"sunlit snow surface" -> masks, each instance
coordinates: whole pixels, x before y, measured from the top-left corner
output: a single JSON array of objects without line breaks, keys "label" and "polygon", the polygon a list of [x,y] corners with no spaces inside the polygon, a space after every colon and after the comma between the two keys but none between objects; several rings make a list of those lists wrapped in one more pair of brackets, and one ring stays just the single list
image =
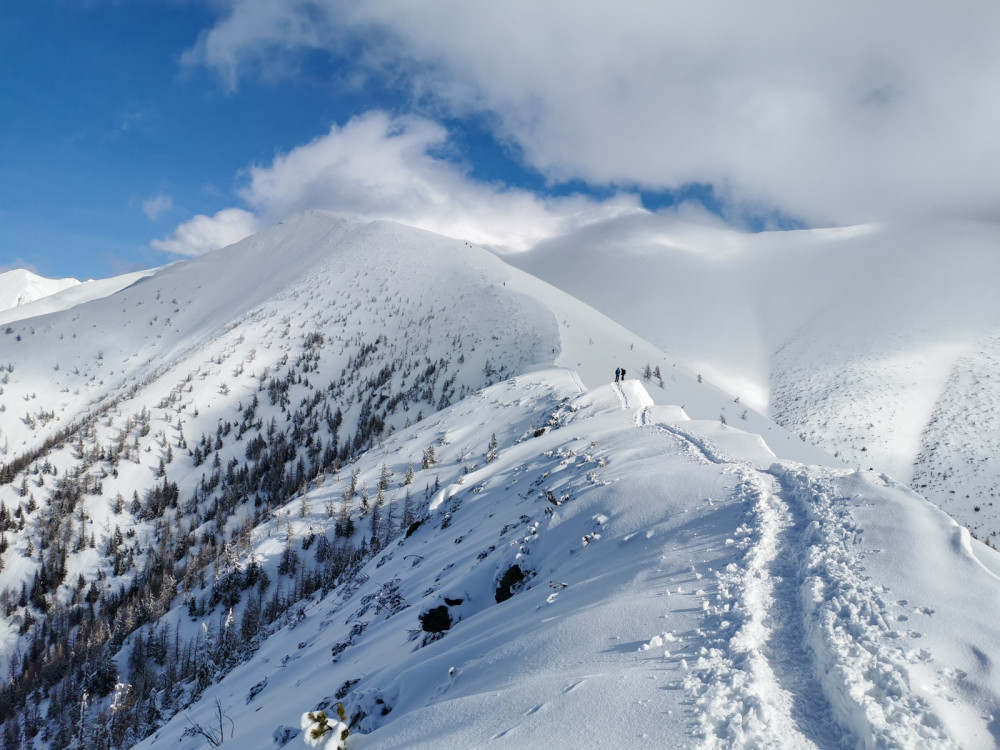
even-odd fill
[{"label": "sunlit snow surface", "polygon": [[73,278],[59,279],[48,279],[23,269],[17,269],[0,273],[0,312],[21,306],[79,284],[80,282]]},{"label": "sunlit snow surface", "polygon": [[[133,415],[148,410],[151,429],[97,492],[80,500],[98,544],[70,554],[63,601],[81,573],[88,582],[109,565],[100,553],[115,524],[132,531],[137,542],[152,543],[153,524],[113,510],[112,497],[157,484],[157,463],[172,449],[166,472],[189,499],[206,471],[175,445],[234,421],[257,393],[261,423],[286,419],[299,400],[343,376],[354,393],[386,362],[444,362],[455,398],[441,411],[426,406],[393,415],[381,441],[339,472],[314,478],[286,507],[271,513],[251,534],[252,551],[272,580],[268,595],[295,582],[276,573],[282,551],[292,544],[305,564],[316,551],[301,541],[322,533],[336,546],[332,513],[355,471],[359,487],[375,488],[384,467],[391,473],[385,509],[399,519],[408,494],[423,523],[397,536],[358,573],[329,593],[291,606],[273,625],[255,653],[139,745],[148,748],[199,748],[206,742],[190,730],[224,711],[227,747],[302,747],[301,714],[341,702],[357,721],[348,747],[990,747],[998,742],[999,650],[993,615],[1000,593],[998,557],[936,508],[886,476],[853,469],[764,418],[596,310],[468,244],[388,223],[363,224],[312,212],[215,254],[171,266],[88,304],[12,322],[0,340],[9,370],[1,393],[4,462],[88,413],[99,413],[93,444],[112,445]],[[16,591],[38,568],[25,553],[27,534],[10,535],[0,583]],[[178,626],[181,641],[228,619],[221,607],[192,619],[179,593],[163,621]],[[298,366],[305,378],[289,386],[290,409],[266,403],[264,383]],[[422,631],[420,615],[444,608],[452,626],[438,637]],[[243,459],[247,444],[229,435],[215,454],[222,466]],[[6,664],[18,644],[16,621],[2,621],[0,652]],[[500,580],[516,564],[527,576],[498,604]],[[51,452],[58,472],[73,466],[74,443]],[[43,505],[53,483],[31,475],[29,489]],[[357,347],[376,340],[379,360],[358,364]],[[17,481],[0,489],[7,506],[24,505]],[[387,397],[403,388],[402,365],[382,387]],[[235,531],[254,509],[241,507],[225,528]],[[173,508],[165,519],[173,528],[190,522]],[[367,532],[370,517],[357,517],[356,544]],[[126,676],[130,638],[117,659]],[[128,583],[128,573],[105,581],[108,588]],[[345,409],[345,421],[357,417],[356,397]],[[617,366],[628,370],[624,383],[613,382]],[[431,445],[437,462],[420,468]],[[661,377],[641,378],[648,363]],[[231,614],[239,623],[246,599]]]},{"label": "sunlit snow surface", "polygon": [[12,322],[50,313],[66,310],[77,305],[105,297],[129,286],[142,278],[152,275],[155,271],[138,271],[106,279],[80,282],[74,279],[46,279],[22,270],[0,274],[0,324],[8,324]]},{"label": "sunlit snow surface", "polygon": [[[606,384],[583,392],[574,372],[542,370],[493,387],[403,432],[358,463],[363,476],[374,482],[384,461],[399,477],[432,441],[440,441],[440,465],[417,473],[417,487],[440,481],[426,520],[412,536],[394,543],[365,568],[360,586],[313,602],[249,662],[207,692],[193,717],[208,722],[217,697],[235,721],[237,740],[262,746],[303,711],[332,706],[341,687],[347,709],[367,712],[350,747],[689,747],[989,747],[996,741],[994,714],[1000,683],[992,665],[1000,655],[993,615],[1000,583],[974,556],[967,532],[915,494],[877,475],[775,461],[758,437],[717,423],[688,420],[678,408],[655,405],[640,383]],[[440,640],[423,645],[419,614],[446,605],[455,623]],[[499,578],[514,563],[530,574],[525,587],[500,605],[494,599]],[[199,747],[194,738],[177,741],[189,723],[179,717],[143,747]],[[330,525],[322,512],[298,519],[293,503],[288,516],[297,536]],[[259,530],[259,549],[281,550],[285,528],[272,523]],[[313,509],[340,495],[343,478],[309,494]],[[466,475],[456,457],[466,447],[479,454],[478,468]],[[499,457],[485,465],[485,435],[498,435]]]},{"label": "sunlit snow surface", "polygon": [[589,303],[795,433],[862,469],[872,468],[914,485],[982,538],[1000,534],[1000,466],[993,460],[1000,386],[996,340],[1000,331],[1000,298],[993,287],[1000,274],[1000,226],[994,222],[946,221],[932,217],[891,224],[814,230],[743,233],[705,219],[670,213],[624,217],[551,242],[508,260]]}]

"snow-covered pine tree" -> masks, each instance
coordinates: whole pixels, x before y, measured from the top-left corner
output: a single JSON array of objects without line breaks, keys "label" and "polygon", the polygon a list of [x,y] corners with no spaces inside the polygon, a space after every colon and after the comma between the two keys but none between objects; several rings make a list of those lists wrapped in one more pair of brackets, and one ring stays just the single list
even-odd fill
[{"label": "snow-covered pine tree", "polygon": [[424,451],[422,459],[422,468],[426,469],[436,464],[435,454],[433,444]]}]

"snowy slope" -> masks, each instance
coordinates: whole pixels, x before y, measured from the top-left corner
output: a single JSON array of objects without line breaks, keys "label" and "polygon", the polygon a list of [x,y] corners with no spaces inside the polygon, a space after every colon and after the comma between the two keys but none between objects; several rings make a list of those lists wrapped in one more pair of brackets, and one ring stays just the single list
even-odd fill
[{"label": "snowy slope", "polygon": [[7,325],[13,322],[51,313],[64,311],[81,304],[105,297],[128,287],[140,280],[153,274],[155,270],[145,270],[124,274],[106,279],[78,282],[65,288],[5,310],[0,310],[0,325]]},{"label": "snowy slope", "polygon": [[[741,746],[991,746],[999,651],[986,604],[1000,596],[999,561],[939,510],[886,478],[854,471],[746,407],[596,310],[468,244],[387,222],[365,223],[313,211],[216,253],[161,269],[125,289],[67,310],[12,323],[0,340],[0,659],[13,679],[0,687],[0,738],[10,747],[203,747],[217,720],[235,747],[300,746],[299,714],[340,701],[357,720],[354,747],[516,745]],[[612,383],[620,365],[629,371],[623,385]],[[637,380],[647,364],[661,375]]]},{"label": "snowy slope", "polygon": [[984,415],[1000,394],[994,349],[1000,322],[1000,300],[991,288],[1000,271],[1000,229],[996,224],[926,220],[904,225],[745,234],[713,224],[664,215],[631,216],[587,229],[508,260],[591,304],[803,438],[843,457],[851,465],[888,472],[900,481],[920,485],[929,497],[983,537],[1000,531],[1000,511],[986,512],[1000,481],[1000,468],[980,460],[989,454],[992,430],[988,418],[966,419],[966,405],[971,399]]},{"label": "snowy slope", "polygon": [[0,312],[23,305],[27,304],[55,293],[80,284],[78,280],[70,278],[60,279],[47,279],[24,269],[17,269],[0,273]]},{"label": "snowy slope", "polygon": [[[728,420],[756,427],[798,457],[825,462],[826,457],[668,361],[657,350],[573,299],[463,243],[381,221],[369,224],[312,212],[222,251],[159,270],[114,293],[62,311],[13,321],[2,330],[3,371],[0,375],[0,611],[0,661],[36,681],[52,660],[38,640],[55,634],[38,628],[55,613],[67,624],[82,605],[93,622],[56,640],[84,638],[88,646],[54,673],[72,670],[95,695],[106,696],[107,648],[141,623],[169,611],[176,597],[195,611],[218,605],[202,587],[220,570],[219,554],[233,533],[245,542],[245,533],[298,492],[392,433],[486,386],[540,365],[574,366],[589,386],[608,382],[619,364],[635,372],[648,362],[663,371],[654,391],[705,420]],[[6,697],[17,705],[51,686],[24,680]],[[39,664],[31,668],[18,655],[28,651]],[[73,714],[62,702],[55,713]]]},{"label": "snowy slope", "polygon": [[[310,598],[247,664],[206,690],[198,706],[171,722],[139,747],[201,747],[191,726],[216,727],[218,701],[227,738],[247,747],[301,746],[298,715],[342,703],[358,723],[348,748],[431,747],[990,747],[997,741],[992,713],[1000,696],[1000,678],[992,666],[1000,652],[987,602],[997,600],[1000,583],[974,556],[967,532],[912,492],[871,474],[775,462],[758,438],[730,427],[690,421],[676,408],[655,406],[638,381],[583,391],[573,372],[549,369],[495,386],[392,438],[356,464],[364,482],[375,482],[384,463],[399,477],[431,442],[439,446],[440,463],[417,473],[416,487],[435,482],[442,488],[421,502],[419,529],[391,544],[336,592]],[[348,479],[340,476],[307,496],[312,512],[302,517],[297,503],[289,506],[282,522],[263,526],[255,535],[259,555],[273,564],[288,534],[332,533],[321,507],[339,498]],[[443,608],[452,626],[437,639],[421,629],[421,616]],[[528,575],[508,601],[496,602],[503,575],[515,565]],[[498,437],[498,457],[485,464],[487,430]],[[389,496],[398,507],[406,497],[397,480]]]},{"label": "snowy slope", "polygon": [[[203,371],[203,362],[255,351],[254,357],[276,346],[271,337],[279,330],[283,339],[313,329],[348,339],[340,330],[379,330],[363,319],[348,325],[348,303],[372,316],[389,300],[395,305],[392,314],[380,313],[379,324],[398,316],[387,332],[399,336],[398,326],[421,328],[434,317],[447,312],[443,325],[457,335],[471,321],[476,345],[531,350],[510,356],[534,362],[543,356],[576,369],[590,386],[611,380],[619,364],[636,376],[646,363],[661,368],[664,384],[658,399],[680,404],[698,418],[742,420],[759,431],[774,431],[797,459],[823,461],[825,454],[802,444],[708,384],[693,385],[694,376],[649,344],[558,290],[516,271],[489,254],[462,243],[384,222],[365,224],[314,211],[228,248],[162,269],[84,307],[21,321],[4,329],[5,349],[19,368],[7,378],[5,404],[27,404],[3,427],[7,455],[28,449],[73,420],[171,370]],[[490,306],[493,300],[505,310],[531,304],[525,320],[507,317]],[[559,329],[575,329],[562,335],[580,344],[572,356],[559,353]],[[402,265],[404,279],[385,279],[375,274]],[[41,403],[38,393],[43,382],[55,396]],[[511,331],[529,340],[507,341],[500,334]],[[236,396],[210,401],[231,406],[239,402]],[[489,358],[481,351],[472,358],[484,365]],[[452,342],[430,359],[456,347]],[[497,363],[511,372],[514,362]],[[291,349],[291,343],[280,343],[280,352]],[[253,379],[244,367],[243,380]],[[223,374],[215,363],[214,376]]]}]

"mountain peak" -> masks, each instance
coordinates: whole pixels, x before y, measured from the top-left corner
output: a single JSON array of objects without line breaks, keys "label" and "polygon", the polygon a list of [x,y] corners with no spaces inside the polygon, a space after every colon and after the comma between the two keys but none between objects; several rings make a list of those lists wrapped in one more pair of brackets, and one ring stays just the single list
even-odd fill
[{"label": "mountain peak", "polygon": [[74,278],[53,279],[45,278],[25,269],[15,269],[0,274],[0,311],[23,305],[82,283]]}]

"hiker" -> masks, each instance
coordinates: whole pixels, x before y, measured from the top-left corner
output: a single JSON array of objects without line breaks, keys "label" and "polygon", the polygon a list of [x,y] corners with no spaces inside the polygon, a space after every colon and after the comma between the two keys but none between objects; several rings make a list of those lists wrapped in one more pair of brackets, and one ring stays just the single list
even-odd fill
[{"label": "hiker", "polygon": [[622,373],[621,368],[617,368],[615,372],[615,383],[618,383]]},{"label": "hiker", "polygon": [[626,371],[623,367],[621,370],[621,381],[624,382],[626,373]]}]

